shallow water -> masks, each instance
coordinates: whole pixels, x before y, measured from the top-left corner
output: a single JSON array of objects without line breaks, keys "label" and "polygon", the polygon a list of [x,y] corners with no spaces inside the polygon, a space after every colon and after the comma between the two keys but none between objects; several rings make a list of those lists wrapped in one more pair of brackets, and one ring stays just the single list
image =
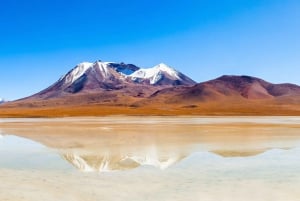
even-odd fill
[{"label": "shallow water", "polygon": [[0,126],[0,194],[0,200],[59,200],[205,200],[209,201],[232,200],[272,200],[293,201],[299,199],[300,175],[300,117],[294,117],[153,117],[123,117],[42,119],[0,119]]}]

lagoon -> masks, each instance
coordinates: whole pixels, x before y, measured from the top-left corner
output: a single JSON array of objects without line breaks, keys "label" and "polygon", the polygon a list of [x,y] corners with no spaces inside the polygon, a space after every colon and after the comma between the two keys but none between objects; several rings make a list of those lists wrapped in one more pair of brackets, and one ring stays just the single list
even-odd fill
[{"label": "lagoon", "polygon": [[115,116],[109,117],[34,119],[0,119],[0,200],[155,200],[202,200],[207,201],[258,200],[293,201],[299,199],[300,175],[300,117],[294,117],[138,117]]}]

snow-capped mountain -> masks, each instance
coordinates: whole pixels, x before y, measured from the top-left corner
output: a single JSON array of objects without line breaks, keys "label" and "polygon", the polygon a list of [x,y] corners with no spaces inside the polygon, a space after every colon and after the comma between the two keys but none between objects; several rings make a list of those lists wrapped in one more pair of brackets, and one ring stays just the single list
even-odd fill
[{"label": "snow-capped mountain", "polygon": [[92,63],[84,62],[79,64],[62,78],[65,84],[71,84],[79,80],[85,75],[91,73],[96,76],[98,81],[105,81],[120,80],[129,82],[131,80],[136,83],[140,83],[154,85],[188,85],[195,84],[195,82],[189,78],[178,71],[162,63],[151,68],[140,68],[134,65],[130,64],[96,61],[98,62]]},{"label": "snow-capped mountain", "polygon": [[140,69],[136,71],[130,75],[131,79],[139,83],[149,82],[152,85],[162,85],[166,84],[177,85],[190,85],[195,84],[195,82],[189,78],[178,71],[167,65],[163,63],[160,64],[151,68],[145,69]]},{"label": "snow-capped mountain", "polygon": [[192,85],[197,83],[180,72],[164,64],[160,64],[149,69],[140,68],[132,64],[109,62],[96,61],[95,63],[84,62],[77,65],[65,75],[61,77],[58,81],[48,88],[33,96],[43,98],[48,98],[62,96],[68,94],[101,91],[108,91],[133,88],[148,88],[153,86],[162,88],[167,87],[181,85]]},{"label": "snow-capped mountain", "polygon": [[118,79],[124,80],[125,78],[134,72],[139,69],[137,66],[131,64],[117,63],[96,61],[98,62],[93,63],[85,62],[79,64],[59,80],[66,84],[72,84],[75,82],[79,82],[81,78],[82,79],[89,74],[93,74],[94,78],[101,82],[107,82]]}]

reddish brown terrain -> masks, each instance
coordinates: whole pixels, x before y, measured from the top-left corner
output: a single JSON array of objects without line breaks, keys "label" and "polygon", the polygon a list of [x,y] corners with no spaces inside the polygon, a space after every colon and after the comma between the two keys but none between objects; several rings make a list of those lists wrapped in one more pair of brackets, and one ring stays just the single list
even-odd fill
[{"label": "reddish brown terrain", "polygon": [[121,115],[300,115],[300,86],[289,84],[273,84],[258,78],[247,76],[223,76],[213,80],[196,84],[195,82],[181,73],[169,67],[158,65],[150,70],[158,70],[149,78],[148,73],[141,72],[144,77],[135,78],[121,74],[119,72],[125,69],[127,71],[138,72],[140,68],[133,65],[97,62],[88,67],[78,65],[71,71],[48,88],[32,96],[19,100],[5,103],[0,106],[0,117],[45,117],[78,116]]},{"label": "reddish brown terrain", "polygon": [[[134,93],[134,89],[105,91],[94,93],[87,93],[71,94],[61,97],[45,99],[41,99],[34,97],[4,104],[0,108],[0,115],[3,117],[40,117],[45,116],[49,117],[64,116],[80,116],[115,115],[121,114],[126,115],[300,115],[300,87],[295,85],[287,84],[282,84],[276,85],[268,83],[262,80],[250,77],[230,76],[223,76],[218,79],[190,86],[180,86],[162,89],[139,89],[148,91],[142,96]],[[152,91],[153,95],[149,95]]]}]

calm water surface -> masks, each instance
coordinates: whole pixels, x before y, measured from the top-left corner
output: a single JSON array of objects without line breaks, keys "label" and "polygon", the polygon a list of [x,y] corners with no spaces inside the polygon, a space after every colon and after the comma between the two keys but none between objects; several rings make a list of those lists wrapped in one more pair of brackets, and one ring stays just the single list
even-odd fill
[{"label": "calm water surface", "polygon": [[49,119],[0,119],[0,126],[0,200],[68,200],[205,200],[209,201],[236,200],[271,200],[294,201],[300,199],[300,122],[300,117],[216,117],[212,118],[202,117],[105,117],[101,118],[71,118]]}]

